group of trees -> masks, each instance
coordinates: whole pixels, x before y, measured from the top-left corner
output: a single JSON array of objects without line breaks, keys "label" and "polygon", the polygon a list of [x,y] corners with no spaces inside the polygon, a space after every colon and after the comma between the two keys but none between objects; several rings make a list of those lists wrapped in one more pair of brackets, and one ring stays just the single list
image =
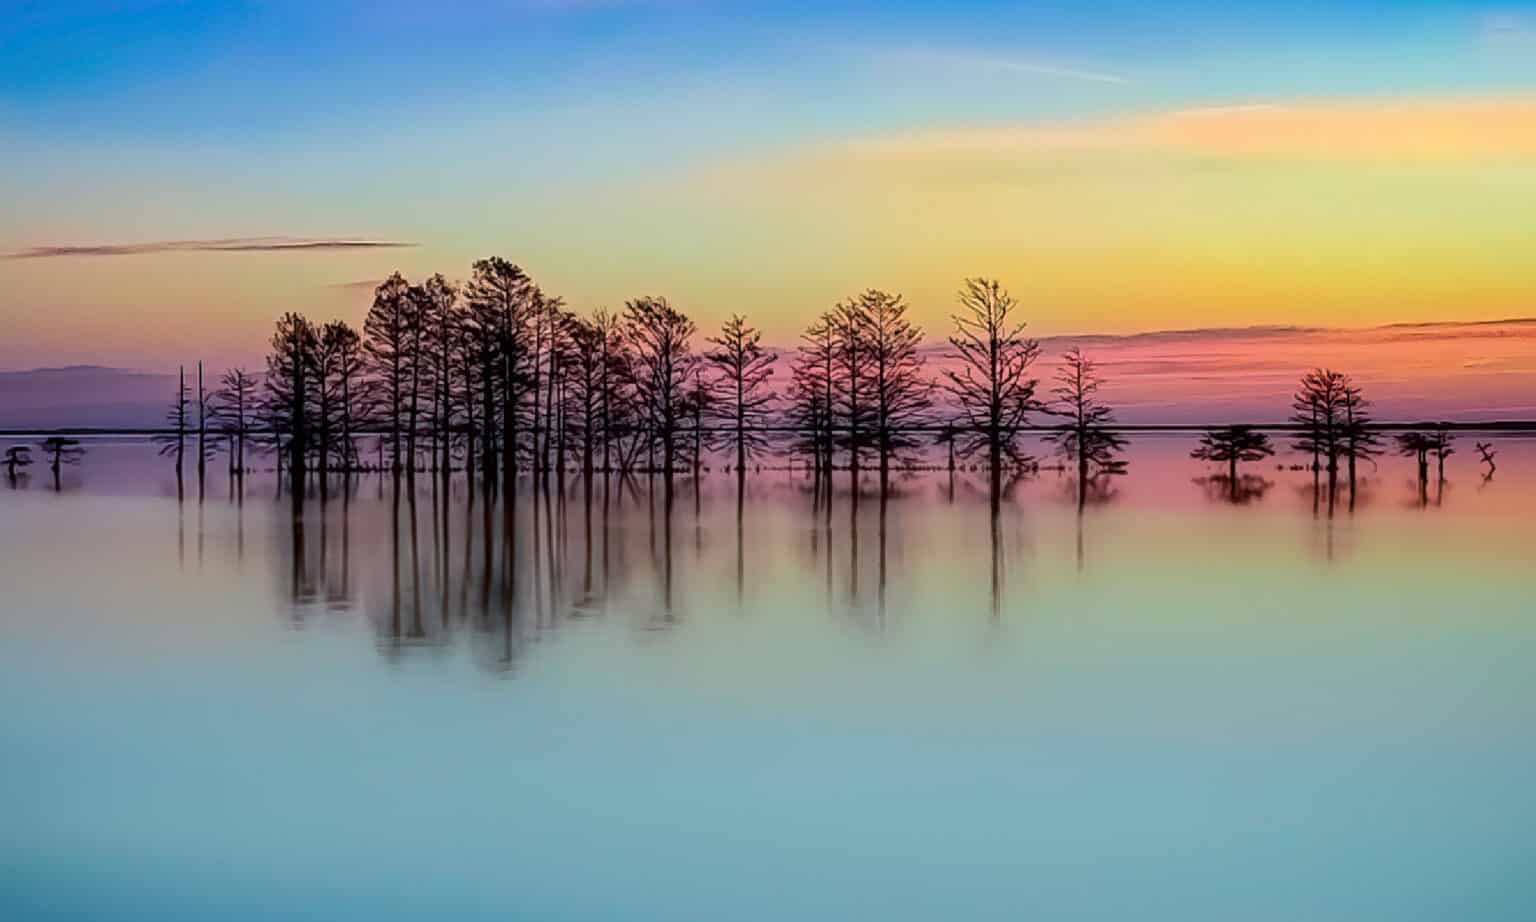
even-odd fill
[{"label": "group of trees", "polygon": [[[1373,461],[1384,452],[1381,433],[1373,427],[1362,391],[1347,374],[1327,369],[1316,369],[1304,375],[1292,403],[1291,429],[1296,433],[1291,447],[1312,458],[1309,468],[1317,479],[1327,475],[1330,498],[1338,486],[1342,463],[1353,499],[1360,463]],[[1240,493],[1238,463],[1256,462],[1273,455],[1276,449],[1268,436],[1251,426],[1231,426],[1207,431],[1190,457],[1226,466],[1225,480],[1235,501]],[[1422,494],[1428,482],[1430,458],[1435,458],[1439,482],[1445,482],[1445,460],[1454,453],[1455,436],[1446,423],[1426,429],[1403,432],[1395,436],[1397,454],[1417,460],[1417,481]],[[1494,470],[1496,452],[1489,443],[1479,442],[1475,445],[1490,478]]]},{"label": "group of trees", "polygon": [[[51,436],[40,441],[37,446],[46,456],[56,492],[61,489],[61,473],[62,467],[79,463],[84,454],[84,449],[77,439],[61,436]],[[17,484],[22,471],[34,463],[30,446],[16,445],[7,448],[0,463],[5,467],[7,480],[13,487]]]},{"label": "group of trees", "polygon": [[[932,443],[947,445],[949,467],[968,462],[989,472],[995,496],[1005,474],[1036,468],[1022,436],[1040,428],[1080,485],[1125,472],[1124,439],[1115,432],[1113,411],[1100,398],[1100,369],[1075,347],[1062,356],[1048,397],[1034,372],[1042,347],[1027,331],[1016,300],[994,279],[965,280],[937,374],[928,373],[924,331],[910,318],[903,296],[872,288],[835,304],[806,327],[798,347],[782,355],[763,346],[761,332],[735,314],[710,336],[663,297],[638,297],[616,312],[575,313],[540,288],[519,266],[495,257],[474,262],[468,281],[455,285],[440,274],[414,284],[397,272],[378,286],[360,332],[341,320],[317,325],[298,313],[286,313],[275,323],[264,375],[233,368],[207,393],[199,363],[195,395],[182,375],[161,444],[181,475],[187,454],[194,451],[200,480],[213,453],[227,451],[230,476],[243,476],[252,441],[276,453],[292,484],[303,485],[314,470],[323,497],[332,472],[377,468],[408,476],[464,470],[487,491],[510,490],[519,474],[563,478],[566,473],[698,472],[708,451],[722,451],[739,478],[776,444],[803,456],[819,487],[843,469],[855,485],[872,468],[884,487],[892,471]],[[1292,402],[1293,449],[1311,457],[1311,469],[1332,488],[1384,451],[1361,390],[1346,374],[1320,368],[1305,375]],[[1270,437],[1247,426],[1207,432],[1192,457],[1224,466],[1235,495],[1239,465],[1273,455]],[[1398,450],[1418,458],[1423,479],[1429,454],[1449,455],[1449,432],[1401,436]],[[359,444],[365,433],[374,439],[371,460]]]},{"label": "group of trees", "polygon": [[[982,459],[993,477],[1034,464],[1019,439],[1036,414],[1059,413],[1068,423],[1052,440],[1083,478],[1122,472],[1122,440],[1107,429],[1113,417],[1097,398],[1098,372],[1075,350],[1069,352],[1052,401],[1040,400],[1033,371],[1041,346],[1026,334],[1016,301],[994,280],[967,280],[953,322],[951,360],[937,377],[927,375],[922,331],[900,295],[871,289],[836,304],[807,327],[799,348],[785,356],[763,347],[761,333],[739,314],[702,339],[694,322],[662,297],[637,297],[617,312],[573,313],[510,262],[495,257],[474,263],[469,281],[457,286],[438,274],[416,285],[397,273],[378,286],[361,332],[338,320],[320,326],[293,312],[277,320],[263,377],[233,368],[212,393],[204,391],[201,365],[195,395],[182,376],[161,443],[181,475],[187,455],[195,451],[200,479],[213,452],[228,451],[232,477],[244,474],[247,442],[259,438],[300,485],[313,470],[323,492],[330,472],[368,468],[358,435],[376,435],[374,466],[409,475],[463,468],[488,490],[508,488],[518,472],[563,477],[566,472],[697,472],[708,450],[724,451],[740,477],[782,436],[822,481],[842,469],[857,483],[865,469],[877,470],[882,483],[930,439],[950,443],[950,459]],[[788,384],[776,388],[783,362]]]}]

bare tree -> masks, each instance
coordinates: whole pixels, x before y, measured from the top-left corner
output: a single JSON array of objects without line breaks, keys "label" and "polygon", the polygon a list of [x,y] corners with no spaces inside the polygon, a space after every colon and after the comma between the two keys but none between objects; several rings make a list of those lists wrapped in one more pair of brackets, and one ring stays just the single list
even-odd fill
[{"label": "bare tree", "polygon": [[433,441],[432,466],[439,469],[445,483],[451,468],[452,439],[456,416],[453,379],[460,367],[456,359],[459,328],[463,321],[458,289],[446,280],[440,273],[425,282],[422,288],[431,304],[426,338],[429,355],[429,371],[427,376],[432,386],[432,405],[429,422]]},{"label": "bare tree", "polygon": [[214,395],[214,416],[218,426],[232,441],[230,456],[230,472],[243,477],[246,467],[246,444],[251,428],[251,419],[257,404],[257,379],[244,368],[238,366],[222,374],[219,388]]},{"label": "bare tree", "polygon": [[289,477],[295,515],[301,515],[313,414],[311,405],[314,400],[312,376],[318,337],[314,328],[303,316],[289,311],[278,320],[271,341],[271,350],[267,358],[266,397],[263,412],[281,453],[280,441],[286,433]]},{"label": "bare tree", "polygon": [[1347,375],[1328,369],[1314,369],[1303,377],[1293,401],[1291,422],[1300,428],[1300,432],[1293,442],[1293,449],[1312,456],[1312,468],[1314,472],[1325,470],[1329,473],[1331,487],[1338,471],[1338,461],[1345,432],[1349,384]]},{"label": "bare tree", "polygon": [[1019,444],[1020,433],[1027,426],[1029,414],[1043,409],[1036,397],[1037,379],[1030,374],[1040,352],[1038,341],[1025,335],[1025,322],[1016,318],[1018,304],[996,280],[967,279],[959,294],[960,312],[952,316],[954,331],[948,340],[954,351],[951,359],[958,367],[945,370],[942,386],[957,404],[967,434],[960,438],[959,451],[965,458],[985,449],[994,494],[999,491],[1004,460],[1018,467],[1030,460]]},{"label": "bare tree", "polygon": [[1442,423],[1433,430],[1429,436],[1432,451],[1436,458],[1438,480],[1443,483],[1445,479],[1445,459],[1456,452],[1452,445],[1455,440],[1455,435],[1449,429],[1446,424]]},{"label": "bare tree", "polygon": [[720,399],[716,405],[717,417],[730,428],[738,480],[744,475],[749,459],[764,448],[767,440],[761,430],[769,417],[769,410],[776,397],[767,386],[778,357],[762,348],[760,331],[748,325],[744,317],[737,313],[723,324],[719,335],[708,340],[715,347],[704,356],[716,369],[720,377]]},{"label": "bare tree", "polygon": [[694,323],[668,303],[665,298],[645,297],[626,302],[625,338],[633,350],[635,388],[638,400],[645,412],[650,442],[661,449],[663,460],[663,471],[669,479],[674,474],[678,448],[677,438],[682,420],[691,415],[688,398],[688,391],[698,359],[690,345],[696,331]]},{"label": "bare tree", "polygon": [[175,456],[175,470],[179,493],[183,479],[186,440],[189,432],[190,393],[186,383],[184,365],[178,368],[178,385],[176,394],[171,405],[166,414],[166,420],[172,429],[171,433],[155,436],[154,441],[159,444],[159,455],[164,456]]},{"label": "bare tree", "polygon": [[800,434],[800,448],[811,455],[813,470],[818,486],[824,478],[830,479],[833,463],[834,364],[837,353],[832,315],[825,313],[802,334],[802,341],[795,358],[792,375],[790,417]]},{"label": "bare tree", "polygon": [[1076,463],[1080,506],[1084,502],[1091,479],[1124,473],[1127,462],[1117,457],[1127,443],[1109,428],[1113,420],[1113,411],[1096,397],[1101,383],[1095,364],[1074,347],[1065,352],[1062,367],[1057,371],[1052,412],[1066,419],[1066,426],[1045,436],[1047,440],[1056,444],[1060,453],[1067,459]]},{"label": "bare tree", "polygon": [[[532,396],[532,435],[536,444],[540,427],[538,361],[543,335],[542,318],[536,286],[521,268],[497,256],[474,262],[472,275],[463,292],[470,327],[477,343],[481,397],[482,455],[488,487],[495,477],[497,423],[501,433],[503,489],[510,498],[515,490],[519,428],[522,424],[524,396]],[[531,322],[537,327],[531,344],[528,327]]]},{"label": "bare tree", "polygon": [[831,331],[833,364],[829,380],[833,387],[832,422],[834,432],[840,431],[842,444],[847,451],[850,488],[858,494],[862,453],[871,443],[876,411],[870,393],[872,354],[867,342],[868,313],[862,296],[841,301],[827,316]]},{"label": "bare tree", "polygon": [[591,326],[596,335],[600,359],[599,382],[599,413],[601,424],[602,467],[605,474],[613,470],[612,457],[618,433],[630,424],[630,403],[624,391],[624,383],[631,379],[628,352],[623,337],[622,321],[619,316],[601,308],[594,313]]},{"label": "bare tree", "polygon": [[1432,437],[1422,432],[1412,431],[1396,435],[1396,444],[1399,455],[1417,459],[1418,480],[1422,483],[1428,481],[1428,457],[1435,447],[1435,443]]},{"label": "bare tree", "polygon": [[1488,467],[1484,479],[1490,479],[1496,470],[1495,458],[1497,453],[1492,444],[1480,441],[1475,443],[1475,448],[1479,454],[1481,462]]},{"label": "bare tree", "polygon": [[389,432],[391,468],[398,474],[402,468],[402,427],[406,417],[414,366],[420,356],[411,352],[411,344],[416,339],[412,326],[418,316],[412,305],[411,285],[397,271],[377,287],[373,301],[364,323],[364,349],[371,375],[380,391],[384,420]]},{"label": "bare tree", "polygon": [[865,324],[863,337],[869,357],[869,389],[873,412],[874,443],[877,451],[882,491],[888,487],[890,463],[894,457],[918,444],[910,429],[922,423],[931,405],[932,384],[923,377],[924,362],[919,351],[923,332],[907,318],[907,306],[901,296],[871,289],[859,297]]},{"label": "bare tree", "polygon": [[571,424],[579,440],[580,467],[585,481],[590,482],[597,465],[597,451],[599,440],[605,437],[602,413],[604,392],[604,332],[595,321],[590,321],[571,315],[567,320],[570,349],[569,363]]},{"label": "bare tree", "polygon": [[1368,414],[1370,403],[1364,398],[1362,390],[1345,375],[1342,381],[1342,394],[1340,400],[1342,411],[1342,431],[1339,441],[1339,451],[1348,461],[1348,476],[1351,492],[1351,505],[1354,501],[1357,482],[1357,466],[1360,461],[1371,461],[1374,465],[1374,458],[1381,453],[1381,436],[1371,428],[1371,420]]},{"label": "bare tree", "polygon": [[312,362],[312,391],[316,405],[314,426],[318,434],[317,457],[322,498],[328,497],[330,472],[333,459],[344,472],[352,470],[355,453],[353,438],[355,386],[362,376],[362,348],[360,335],[343,321],[331,321],[319,330]]},{"label": "bare tree", "polygon": [[53,478],[55,491],[61,490],[61,467],[65,465],[74,465],[79,463],[84,454],[84,449],[76,438],[53,436],[39,442],[38,447],[49,459],[49,465]]},{"label": "bare tree", "polygon": [[4,462],[7,472],[7,478],[13,488],[16,484],[18,477],[18,468],[24,468],[29,466],[33,463],[28,446],[20,445],[16,445],[6,448],[4,455]]}]

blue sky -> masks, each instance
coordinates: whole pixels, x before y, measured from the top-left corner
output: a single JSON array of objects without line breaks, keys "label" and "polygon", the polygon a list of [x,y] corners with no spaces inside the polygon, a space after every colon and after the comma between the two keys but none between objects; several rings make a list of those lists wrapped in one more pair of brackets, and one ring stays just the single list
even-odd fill
[{"label": "blue sky", "polygon": [[[9,0],[0,28],[0,250],[241,237],[367,237],[417,243],[409,253],[319,255],[281,264],[217,255],[156,263],[150,257],[0,266],[7,304],[82,325],[159,300],[189,310],[214,303],[238,316],[239,336],[249,340],[276,296],[296,307],[351,317],[361,310],[336,287],[381,277],[391,268],[462,275],[471,258],[498,251],[523,262],[583,308],[650,291],[692,300],[706,320],[731,308],[720,301],[752,266],[742,254],[763,245],[799,282],[753,293],[753,307],[782,303],[798,317],[846,291],[882,283],[936,298],[973,270],[1009,276],[1011,265],[952,266],[909,278],[912,252],[864,248],[880,227],[843,225],[836,207],[812,198],[794,207],[819,214],[814,226],[794,226],[786,215],[785,180],[736,179],[738,188],[772,185],[774,201],[726,205],[701,196],[697,175],[737,164],[793,157],[821,145],[995,126],[1076,124],[1219,106],[1363,104],[1527,96],[1536,85],[1536,6],[1398,2],[1270,3],[891,3],[587,2],[305,3],[64,3]],[[1067,294],[1042,319],[1054,332],[1115,320],[1105,308]],[[1073,212],[1124,194],[1118,173],[1063,206]],[[17,334],[23,349],[56,355],[62,337],[37,329]],[[1455,200],[1459,190],[1437,178],[1425,201]],[[1284,321],[1272,311],[1244,316],[1255,322]],[[1172,311],[1168,324],[1200,320]],[[891,193],[912,188],[897,174]],[[907,214],[929,207],[919,195]]]}]

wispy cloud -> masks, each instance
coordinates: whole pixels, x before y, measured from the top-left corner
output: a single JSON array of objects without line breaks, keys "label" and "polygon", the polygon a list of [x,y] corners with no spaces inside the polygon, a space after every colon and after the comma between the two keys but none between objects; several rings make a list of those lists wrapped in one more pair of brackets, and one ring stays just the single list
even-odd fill
[{"label": "wispy cloud", "polygon": [[279,236],[177,240],[138,243],[61,245],[32,247],[5,253],[6,259],[23,259],[146,255],[171,252],[294,252],[413,247],[414,243],[398,241],[357,238],[320,238]]},{"label": "wispy cloud", "polygon": [[1010,73],[1105,84],[1127,84],[1132,81],[1122,76],[1104,71],[1065,66],[1054,62],[964,50],[920,48],[890,48],[874,50],[870,53],[877,59],[901,65],[955,71],[985,71]]},{"label": "wispy cloud", "polygon": [[372,291],[376,289],[384,282],[384,278],[375,278],[331,283],[326,286],[327,288],[351,291]]}]

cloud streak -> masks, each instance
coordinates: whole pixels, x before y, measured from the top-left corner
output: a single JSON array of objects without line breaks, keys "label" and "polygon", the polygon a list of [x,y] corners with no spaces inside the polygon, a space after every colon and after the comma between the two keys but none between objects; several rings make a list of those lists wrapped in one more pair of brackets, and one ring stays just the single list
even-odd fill
[{"label": "cloud streak", "polygon": [[177,240],[136,243],[42,246],[12,251],[4,255],[6,259],[38,259],[72,257],[130,256],[180,252],[217,252],[228,253],[269,252],[302,252],[412,247],[417,245],[409,242],[358,238],[318,238],[277,236]]},{"label": "cloud streak", "polygon": [[898,63],[923,67],[957,70],[976,70],[1014,73],[1094,83],[1125,85],[1131,83],[1127,78],[1107,72],[1062,66],[1041,62],[976,53],[925,49],[898,49],[879,53],[879,57]]}]

